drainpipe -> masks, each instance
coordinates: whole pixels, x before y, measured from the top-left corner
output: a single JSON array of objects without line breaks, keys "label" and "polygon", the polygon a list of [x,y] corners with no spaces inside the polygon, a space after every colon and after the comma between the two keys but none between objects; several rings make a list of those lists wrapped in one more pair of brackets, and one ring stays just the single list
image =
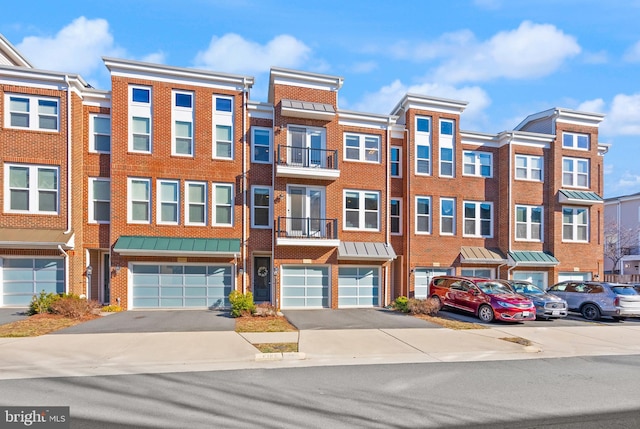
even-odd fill
[{"label": "drainpipe", "polygon": [[271,270],[271,292],[270,290],[272,300],[275,304],[276,309],[279,310],[279,305],[278,298],[274,299],[276,295],[276,276],[274,272],[275,270],[275,244],[276,238],[275,234],[276,228],[274,216],[275,212],[275,197],[276,193],[275,186],[275,173],[277,161],[275,155],[277,153],[275,150],[275,109],[272,105],[272,140],[271,155],[272,161],[271,166],[272,170],[271,185],[271,198],[270,202],[271,212]]},{"label": "drainpipe", "polygon": [[[508,252],[511,252],[512,248],[512,229],[513,225],[512,198],[513,174],[512,170],[513,166],[513,145],[511,140],[509,143],[509,158],[508,167],[509,171],[508,182],[508,202],[509,206],[508,209]],[[511,279],[511,272],[512,268],[509,268],[507,274],[507,279]],[[499,278],[499,272],[500,268],[507,264],[503,264],[497,267]]]},{"label": "drainpipe", "polygon": [[[391,169],[390,165],[391,145],[390,134],[391,118],[388,118],[386,133],[386,179],[385,183],[386,189],[386,213],[387,213],[385,221],[386,243],[386,247],[390,246],[390,203],[391,199],[390,192],[390,177]],[[389,262],[383,266],[384,274],[384,282],[385,280],[383,302],[385,306],[388,304],[389,296],[390,268],[392,260],[389,260]]]},{"label": "drainpipe", "polygon": [[242,141],[243,145],[242,156],[242,185],[243,205],[242,250],[242,291],[244,295],[247,291],[246,278],[247,252],[247,204],[247,169],[246,142],[247,144],[246,131],[246,125],[247,107],[248,95],[247,80],[244,78],[242,116],[242,128],[243,134]]},{"label": "drainpipe", "polygon": [[407,268],[405,276],[406,282],[406,297],[409,298],[409,290],[412,270],[411,265],[410,242],[410,237],[411,233],[408,228],[410,224],[411,195],[410,192],[410,181],[412,172],[411,167],[411,143],[410,138],[411,135],[410,130],[412,125],[411,122],[407,128],[406,119],[405,122],[405,128],[406,142],[405,146],[406,150],[405,175],[406,173],[406,189],[404,201],[404,205],[405,207],[403,211],[404,217],[403,229],[406,231],[405,242],[405,248],[406,266]]},{"label": "drainpipe", "polygon": [[[66,235],[70,233],[72,229],[72,164],[72,129],[71,122],[72,118],[71,97],[71,86],[69,76],[65,74],[64,79],[67,91],[67,113],[66,117],[67,125],[67,227],[63,234]],[[70,288],[69,257],[68,253],[63,250],[62,246],[58,245],[59,250],[65,255],[65,283],[67,292],[70,292]]]}]

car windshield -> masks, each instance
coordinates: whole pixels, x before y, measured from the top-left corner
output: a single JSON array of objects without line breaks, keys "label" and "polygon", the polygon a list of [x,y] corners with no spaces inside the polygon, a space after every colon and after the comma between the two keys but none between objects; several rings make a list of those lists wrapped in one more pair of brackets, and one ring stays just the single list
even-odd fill
[{"label": "car windshield", "polygon": [[638,295],[637,291],[632,287],[630,286],[615,286],[611,289],[618,295]]},{"label": "car windshield", "polygon": [[512,292],[507,286],[501,283],[495,282],[478,282],[477,285],[484,293],[491,294],[508,294]]},{"label": "car windshield", "polygon": [[544,291],[543,291],[535,285],[527,283],[513,283],[513,289],[514,289],[516,293],[522,294],[539,295],[544,295]]}]

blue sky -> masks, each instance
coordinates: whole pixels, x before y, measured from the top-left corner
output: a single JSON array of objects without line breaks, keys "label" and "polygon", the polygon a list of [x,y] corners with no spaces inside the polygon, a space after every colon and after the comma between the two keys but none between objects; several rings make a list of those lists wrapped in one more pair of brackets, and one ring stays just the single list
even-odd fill
[{"label": "blue sky", "polygon": [[109,77],[100,57],[108,56],[255,76],[256,82],[250,98],[266,102],[269,69],[272,65],[345,77],[339,100],[339,108],[388,114],[406,91],[470,102],[461,119],[461,129],[493,133],[513,129],[524,117],[556,106],[606,114],[600,129],[600,142],[612,145],[605,159],[605,198],[640,192],[640,0],[458,0],[447,2],[397,0],[393,2],[373,1],[326,0],[321,2],[260,0],[168,0],[48,1],[34,0],[16,3],[0,17],[0,32],[38,68],[78,73],[98,89],[109,89]]}]

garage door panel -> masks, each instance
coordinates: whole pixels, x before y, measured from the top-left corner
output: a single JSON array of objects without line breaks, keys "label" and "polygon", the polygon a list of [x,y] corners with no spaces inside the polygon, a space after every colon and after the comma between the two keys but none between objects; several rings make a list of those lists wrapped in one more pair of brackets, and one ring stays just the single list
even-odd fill
[{"label": "garage door panel", "polygon": [[192,297],[196,296],[199,297],[205,297],[207,294],[207,289],[204,287],[185,287],[184,292],[185,296]]},{"label": "garage door panel", "polygon": [[42,293],[40,292],[59,294],[65,291],[64,285],[65,281],[64,260],[61,258],[6,258],[2,260],[2,282],[0,290],[0,294],[2,294],[2,305],[7,306],[28,306],[31,302],[33,296]]},{"label": "garage door panel", "polygon": [[160,307],[170,307],[175,308],[184,307],[183,299],[181,298],[161,298],[160,301]]},{"label": "garage door panel", "polygon": [[286,308],[320,308],[329,306],[329,267],[320,267],[306,266],[304,267],[283,267],[281,279],[282,289],[282,306]]},{"label": "garage door panel", "polygon": [[379,276],[380,270],[376,267],[340,267],[338,275],[338,295],[339,293],[338,301],[339,307],[373,307],[379,305],[379,295],[380,291],[379,284]]},{"label": "garage door panel", "polygon": [[207,302],[206,298],[185,298],[185,307],[203,307],[207,306]]}]

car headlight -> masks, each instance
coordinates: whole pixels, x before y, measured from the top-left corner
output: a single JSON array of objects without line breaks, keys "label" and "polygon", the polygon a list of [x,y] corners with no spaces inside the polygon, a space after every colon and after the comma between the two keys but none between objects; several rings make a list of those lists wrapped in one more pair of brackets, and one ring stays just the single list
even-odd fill
[{"label": "car headlight", "polygon": [[533,303],[535,306],[539,306],[544,307],[545,304],[544,301],[533,301]]},{"label": "car headlight", "polygon": [[510,303],[501,301],[497,301],[497,304],[505,308],[517,308],[519,307],[515,305]]}]

